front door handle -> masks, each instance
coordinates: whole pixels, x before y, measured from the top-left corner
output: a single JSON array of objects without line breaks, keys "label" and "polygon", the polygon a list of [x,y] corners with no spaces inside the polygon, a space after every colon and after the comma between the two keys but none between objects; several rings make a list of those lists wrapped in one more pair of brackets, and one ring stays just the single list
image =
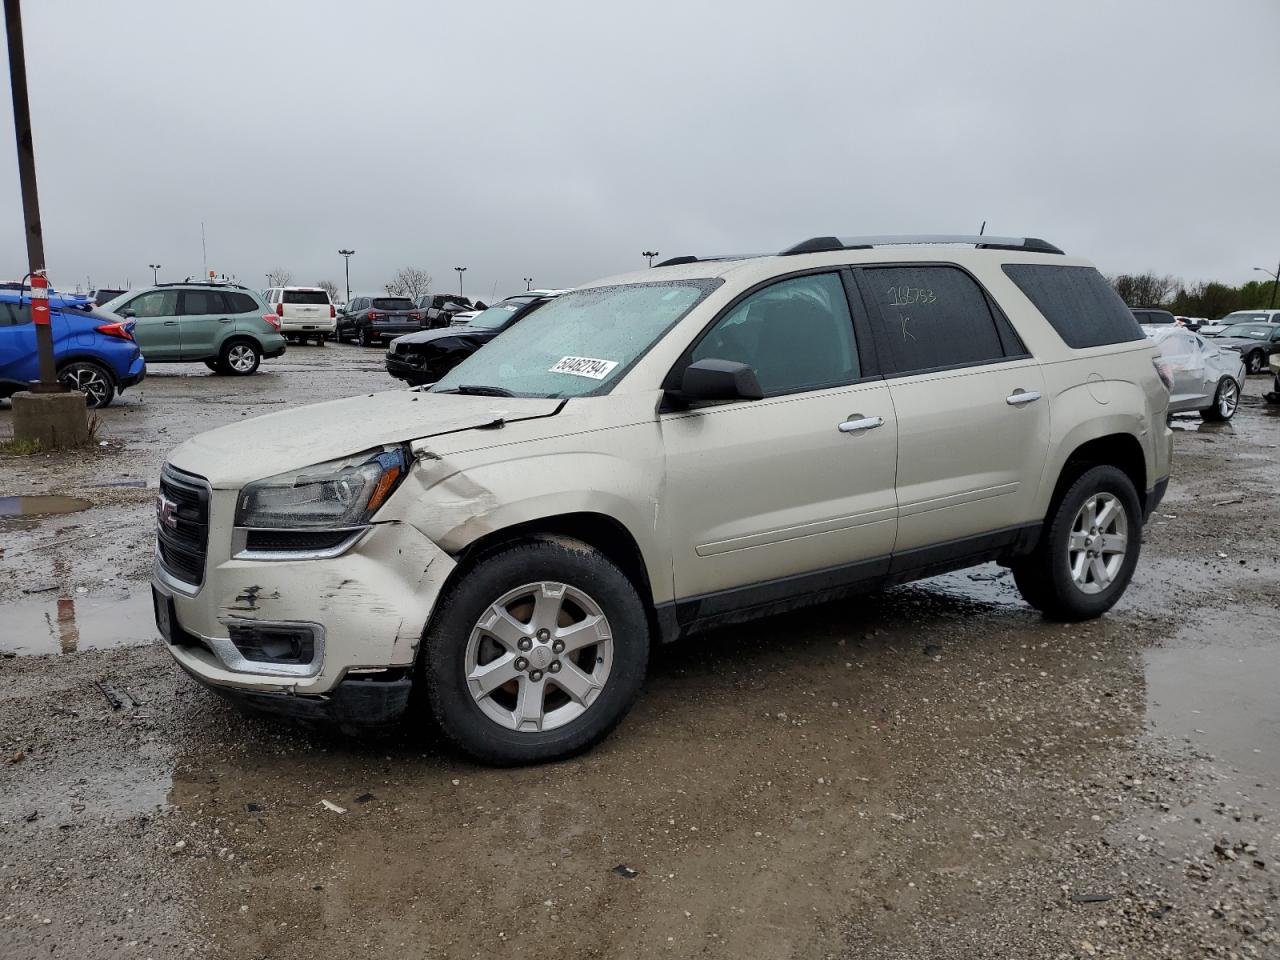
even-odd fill
[{"label": "front door handle", "polygon": [[177,325],[179,321],[173,320],[168,320],[163,322],[163,325]]},{"label": "front door handle", "polygon": [[862,417],[858,415],[854,415],[842,422],[838,426],[838,430],[843,433],[852,433],[876,428],[882,426],[884,422],[882,418],[877,416],[869,417]]},{"label": "front door handle", "polygon": [[230,323],[234,321],[230,318],[219,318],[218,322],[223,323]]},{"label": "front door handle", "polygon": [[1019,389],[1006,398],[1006,404],[1013,406],[1019,406],[1035,402],[1041,398],[1041,393],[1037,391],[1026,391]]}]

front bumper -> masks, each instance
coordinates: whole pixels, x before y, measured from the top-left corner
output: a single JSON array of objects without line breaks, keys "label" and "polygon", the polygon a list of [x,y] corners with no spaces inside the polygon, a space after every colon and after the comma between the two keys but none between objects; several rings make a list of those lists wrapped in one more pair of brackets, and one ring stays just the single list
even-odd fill
[{"label": "front bumper", "polygon": [[386,371],[392,376],[415,385],[430,382],[429,374],[425,365],[412,363],[406,357],[388,351],[385,358]]},{"label": "front bumper", "polygon": [[[323,559],[253,560],[233,557],[231,526],[224,521],[234,514],[236,491],[210,491],[208,539],[203,584],[196,588],[174,575],[157,558],[153,578],[159,618],[161,605],[172,601],[166,649],[187,673],[230,697],[327,698],[326,705],[274,701],[276,708],[265,707],[256,699],[252,706],[296,715],[338,710],[330,701],[353,704],[352,693],[334,694],[349,683],[365,684],[390,670],[407,676],[441,588],[456,564],[451,557],[410,524],[398,522],[375,523],[346,553]],[[312,659],[306,663],[270,661],[244,644],[245,629],[283,626],[311,629],[316,639]],[[397,698],[389,686],[379,695]]]}]

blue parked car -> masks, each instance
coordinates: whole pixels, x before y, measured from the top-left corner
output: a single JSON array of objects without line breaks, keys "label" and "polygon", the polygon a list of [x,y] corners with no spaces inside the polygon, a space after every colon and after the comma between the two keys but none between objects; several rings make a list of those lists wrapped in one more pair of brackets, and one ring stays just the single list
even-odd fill
[{"label": "blue parked car", "polygon": [[[107,406],[117,394],[141,381],[145,375],[145,362],[133,335],[133,323],[98,308],[89,298],[51,292],[49,300],[55,359],[59,379],[69,388],[81,390],[86,396],[87,407],[95,409]],[[0,398],[7,398],[39,379],[36,337],[29,290],[0,288]]]}]

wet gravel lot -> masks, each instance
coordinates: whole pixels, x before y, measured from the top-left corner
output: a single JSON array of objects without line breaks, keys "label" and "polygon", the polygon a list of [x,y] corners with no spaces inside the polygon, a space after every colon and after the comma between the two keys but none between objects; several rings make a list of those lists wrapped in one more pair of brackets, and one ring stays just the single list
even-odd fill
[{"label": "wet gravel lot", "polygon": [[[294,347],[250,379],[213,377],[201,366],[161,366],[101,416],[100,447],[75,456],[0,457],[0,495],[82,497],[88,508],[55,514],[50,503],[0,501],[0,533],[0,957],[688,957],[1267,957],[1280,955],[1280,641],[1279,411],[1260,402],[1268,380],[1253,377],[1236,421],[1223,427],[1180,418],[1171,491],[1150,527],[1134,585],[1113,613],[1087,625],[1048,624],[1024,605],[995,565],[725,631],[656,651],[644,697],[616,734],[594,753],[559,765],[500,771],[477,767],[440,748],[424,720],[381,739],[358,740],[242,716],[180,674],[153,636],[148,589],[155,476],[167,450],[193,433],[278,407],[391,388],[377,349]],[[12,414],[1,404],[0,437]]]}]

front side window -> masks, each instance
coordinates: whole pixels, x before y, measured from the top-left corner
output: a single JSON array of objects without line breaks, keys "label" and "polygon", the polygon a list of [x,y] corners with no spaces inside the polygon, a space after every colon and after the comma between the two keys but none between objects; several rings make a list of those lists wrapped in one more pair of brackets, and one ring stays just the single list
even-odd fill
[{"label": "front side window", "polygon": [[433,387],[431,392],[456,392],[461,388],[488,388],[520,396],[560,398],[607,392],[630,366],[722,281],[701,280],[621,285],[578,290],[551,301],[524,320],[511,326],[452,370]]},{"label": "front side window", "polygon": [[862,273],[868,293],[878,307],[881,325],[879,341],[885,345],[888,356],[881,358],[885,373],[905,374],[936,369],[980,364],[1002,359],[1006,356],[996,321],[985,293],[971,277],[958,268],[938,265],[866,268]]},{"label": "front side window", "polygon": [[717,359],[744,362],[753,368],[766,397],[830,387],[855,381],[861,376],[852,322],[844,289],[838,273],[797,277],[776,283],[747,297],[725,314],[694,348],[690,360]]},{"label": "front side window", "polygon": [[178,291],[170,289],[149,291],[138,296],[124,305],[124,309],[132,310],[137,318],[141,319],[157,317],[177,316],[177,305]]}]

